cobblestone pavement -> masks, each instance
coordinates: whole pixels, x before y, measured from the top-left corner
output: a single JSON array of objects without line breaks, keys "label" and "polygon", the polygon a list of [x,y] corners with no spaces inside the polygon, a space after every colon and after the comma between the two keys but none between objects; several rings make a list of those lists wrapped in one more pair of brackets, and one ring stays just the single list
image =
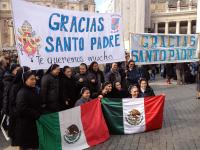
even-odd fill
[{"label": "cobblestone pavement", "polygon": [[[163,128],[159,130],[144,133],[129,135],[112,135],[110,139],[106,143],[101,144],[89,149],[102,150],[193,150],[200,149],[200,101],[196,100],[196,85],[194,84],[184,85],[178,86],[174,83],[168,86],[162,79],[151,84],[157,94],[166,93],[166,100],[165,104],[164,115]],[[13,148],[9,147],[9,142],[6,142],[0,132],[0,150],[13,150]]]}]

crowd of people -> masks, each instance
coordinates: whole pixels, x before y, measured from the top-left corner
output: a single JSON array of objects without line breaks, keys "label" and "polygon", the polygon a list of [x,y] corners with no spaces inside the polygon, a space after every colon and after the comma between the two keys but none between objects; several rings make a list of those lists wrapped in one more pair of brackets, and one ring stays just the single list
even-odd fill
[{"label": "crowd of people", "polygon": [[125,98],[129,97],[136,98],[155,95],[152,88],[148,84],[148,80],[143,76],[145,73],[135,65],[134,61],[130,60],[127,64],[127,68],[120,68],[121,63],[112,63],[109,67],[111,68],[106,73],[100,70],[98,62],[92,62],[89,67],[83,63],[77,68],[72,68],[68,66],[61,68],[56,64],[51,65],[47,71],[41,70],[32,70],[27,66],[22,67],[16,63],[10,63],[9,58],[1,57],[0,60],[0,86],[1,114],[6,114],[9,118],[9,123],[7,127],[12,146],[19,146],[23,149],[32,148],[38,149],[38,140],[36,124],[36,120],[43,114],[52,113],[72,108],[76,106],[79,106],[93,99],[100,98],[98,99],[107,98]]},{"label": "crowd of people", "polygon": [[[5,125],[8,131],[8,134],[11,139],[11,146],[20,146],[21,150],[32,149],[38,149],[38,138],[36,124],[36,120],[43,114],[57,112],[79,106],[93,99],[100,98],[98,99],[107,98],[137,98],[155,95],[153,89],[149,86],[148,82],[151,78],[155,79],[156,66],[152,67],[152,72],[150,72],[144,67],[137,67],[132,59],[126,62],[114,63],[107,65],[103,72],[100,68],[100,66],[97,62],[93,62],[88,66],[82,62],[78,68],[72,68],[68,66],[61,68],[56,64],[51,65],[48,70],[32,70],[28,67],[24,66],[22,68],[19,64],[10,62],[9,58],[4,57],[0,57],[0,103],[1,115],[6,114],[9,118],[9,124]],[[167,82],[170,84],[171,77],[169,71],[170,66],[166,65]],[[184,82],[181,77],[177,77],[180,83],[181,84]],[[197,73],[198,82],[199,82],[199,74],[200,70],[198,70]],[[198,84],[198,90],[200,90],[200,85]],[[200,97],[200,93],[198,93],[198,98]],[[178,65],[176,69],[178,71]],[[182,75],[181,71],[179,75]]]}]

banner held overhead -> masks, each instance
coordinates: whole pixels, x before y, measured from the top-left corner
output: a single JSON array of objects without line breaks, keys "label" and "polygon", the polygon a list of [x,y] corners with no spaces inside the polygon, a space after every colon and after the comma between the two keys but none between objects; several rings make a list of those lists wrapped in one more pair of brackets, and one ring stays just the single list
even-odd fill
[{"label": "banner held overhead", "polygon": [[182,34],[178,35],[172,34],[148,34],[144,33],[146,34],[131,34],[131,52],[130,50],[131,57],[138,65],[149,64],[175,63],[188,62],[198,61],[198,57],[197,46],[198,36],[195,34],[188,34],[190,35]]},{"label": "banner held overhead", "polygon": [[125,61],[125,55],[124,53],[121,22],[121,16],[118,14],[104,14],[88,12],[83,12],[64,10],[42,6],[20,0],[12,0],[14,24],[15,29],[16,45],[20,60],[20,64],[23,66],[25,65],[31,67],[31,69],[47,69],[50,65],[55,63],[60,65],[62,67],[66,65],[73,67],[75,67],[82,63],[90,64],[92,61],[96,61],[100,64],[105,63],[109,63],[121,61]]}]

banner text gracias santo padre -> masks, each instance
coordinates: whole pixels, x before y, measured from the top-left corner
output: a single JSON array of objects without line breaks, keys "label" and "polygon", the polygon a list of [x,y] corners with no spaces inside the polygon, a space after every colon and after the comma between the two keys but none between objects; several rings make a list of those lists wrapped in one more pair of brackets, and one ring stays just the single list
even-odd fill
[{"label": "banner text gracias santo padre", "polygon": [[[68,16],[57,13],[54,13],[50,15],[49,20],[49,29],[56,32],[57,31],[64,32],[69,33],[67,32],[76,33],[91,32],[95,33],[104,32],[104,19],[103,17],[95,18],[88,17],[84,17],[76,18],[78,17],[74,16],[71,18]],[[60,52],[69,51],[84,51],[85,49],[85,44],[89,44],[84,42],[84,37],[75,37],[77,36],[70,37],[66,37],[68,36],[61,38],[60,36],[56,37],[48,36],[46,39],[47,47],[46,45],[45,50],[48,52],[57,52],[62,51]],[[90,38],[90,48],[92,50],[106,48],[111,47],[115,47],[120,46],[120,40],[119,38],[120,34],[116,34],[112,35],[100,37],[96,36]],[[70,22],[69,24],[69,20],[71,20]]]},{"label": "banner text gracias santo padre", "polygon": [[83,11],[74,11],[47,7],[38,5],[22,0],[12,0],[14,25],[16,41],[16,46],[18,53],[21,66],[29,66],[32,70],[43,69],[47,69],[52,64],[58,64],[62,67],[67,66],[76,67],[80,65],[80,63],[85,63],[88,65],[95,61],[101,64],[116,62],[125,61],[125,57],[123,45],[122,28],[122,20],[120,14],[112,13],[113,14],[103,13],[98,13]]},{"label": "banner text gracias santo padre", "polygon": [[196,61],[197,59],[197,35],[174,35],[154,34],[132,34],[131,49],[131,56],[134,61],[138,64],[149,64],[168,63],[187,62]]}]

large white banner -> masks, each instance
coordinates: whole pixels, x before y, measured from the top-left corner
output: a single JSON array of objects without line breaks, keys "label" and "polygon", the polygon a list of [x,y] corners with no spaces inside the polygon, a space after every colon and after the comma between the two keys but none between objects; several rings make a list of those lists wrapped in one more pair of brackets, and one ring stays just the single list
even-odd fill
[{"label": "large white banner", "polygon": [[135,62],[136,64],[140,65],[153,64],[172,63],[191,62],[198,61],[198,53],[197,48],[198,36],[195,34],[151,34],[145,33],[143,34],[131,34],[131,48],[130,53],[131,57]]},{"label": "large white banner", "polygon": [[123,45],[121,18],[120,14],[105,14],[86,12],[71,11],[52,8],[36,5],[32,3],[19,0],[12,0],[13,14],[15,30],[16,44],[20,60],[20,64],[23,66],[28,66],[32,69],[47,69],[50,65],[55,63],[60,65],[62,67],[66,65],[73,67],[77,66],[81,63],[89,64],[93,61],[96,61],[101,64],[121,61],[125,61],[125,57]]}]

